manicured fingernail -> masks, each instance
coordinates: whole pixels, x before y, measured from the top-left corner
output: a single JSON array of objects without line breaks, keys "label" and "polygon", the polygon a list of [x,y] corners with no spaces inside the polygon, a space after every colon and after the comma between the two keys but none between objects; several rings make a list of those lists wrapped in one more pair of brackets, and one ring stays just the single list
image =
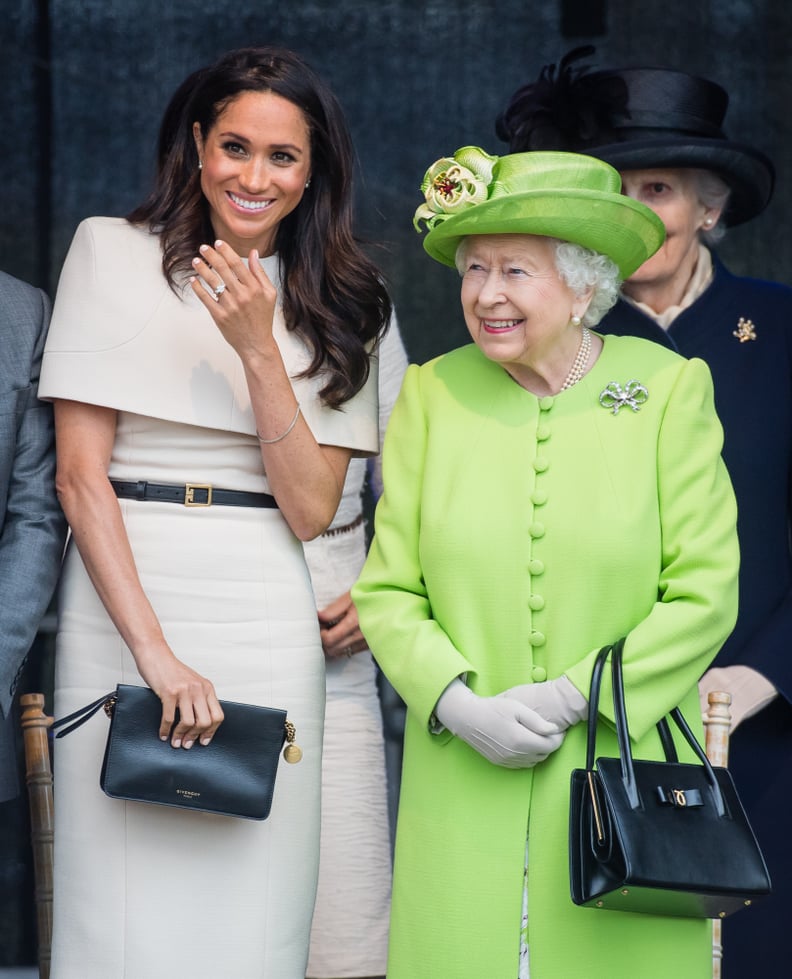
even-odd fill
[{"label": "manicured fingernail", "polygon": [[218,248],[224,245],[224,242],[219,239],[215,241],[215,248]]},{"label": "manicured fingernail", "polygon": [[199,251],[203,253],[207,251],[208,251],[209,246],[204,244],[199,247]]},{"label": "manicured fingernail", "polygon": [[181,747],[181,739],[175,739],[172,743],[174,748],[178,748]]},{"label": "manicured fingernail", "polygon": [[184,748],[186,749],[190,749],[193,745],[194,742],[191,740],[189,740],[184,742]]},{"label": "manicured fingernail", "polygon": [[197,266],[196,267],[200,264],[200,259],[196,257],[192,261],[193,266]]},{"label": "manicured fingernail", "polygon": [[167,742],[168,738],[167,739],[167,735],[164,735],[160,737],[160,740],[164,742]]},{"label": "manicured fingernail", "polygon": [[208,738],[202,738],[201,740],[201,744],[205,746],[209,745],[211,741],[211,738],[207,737]]}]

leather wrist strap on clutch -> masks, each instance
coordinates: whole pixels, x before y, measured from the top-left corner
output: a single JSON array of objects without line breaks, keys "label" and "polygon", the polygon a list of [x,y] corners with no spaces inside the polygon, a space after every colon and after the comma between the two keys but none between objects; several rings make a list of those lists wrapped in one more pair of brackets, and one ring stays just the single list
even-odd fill
[{"label": "leather wrist strap on clutch", "polygon": [[151,501],[175,503],[190,507],[204,507],[216,505],[268,508],[278,509],[277,500],[269,494],[223,489],[201,483],[188,483],[183,485],[154,483],[146,481],[126,481],[111,479],[110,482],[117,497],[142,501]]}]

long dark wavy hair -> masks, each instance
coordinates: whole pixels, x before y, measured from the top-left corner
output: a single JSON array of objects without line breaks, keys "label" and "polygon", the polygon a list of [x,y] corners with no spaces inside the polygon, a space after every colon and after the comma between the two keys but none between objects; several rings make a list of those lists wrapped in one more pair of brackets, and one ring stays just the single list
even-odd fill
[{"label": "long dark wavy hair", "polygon": [[208,203],[201,190],[193,125],[197,121],[205,140],[221,112],[244,92],[273,92],[301,109],[310,132],[311,180],[298,206],[280,222],[274,238],[282,269],[282,302],[286,327],[303,338],[313,354],[304,376],[327,375],[320,394],[325,404],[338,408],[361,389],[369,376],[369,359],[365,345],[383,333],[391,316],[391,303],[378,270],[363,252],[352,230],[352,192],[353,150],[342,108],[328,87],[298,55],[284,48],[266,46],[233,50],[212,65],[194,72],[176,90],[164,113],[159,133],[156,181],[150,196],[126,217],[129,222],[161,235],[163,274],[177,293],[179,276],[192,271],[191,262],[201,244],[215,240]]}]

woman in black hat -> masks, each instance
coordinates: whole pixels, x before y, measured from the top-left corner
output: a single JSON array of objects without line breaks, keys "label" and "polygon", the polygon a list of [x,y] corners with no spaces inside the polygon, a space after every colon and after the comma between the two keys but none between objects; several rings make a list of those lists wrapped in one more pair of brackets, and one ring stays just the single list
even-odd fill
[{"label": "woman in black hat", "polygon": [[666,244],[622,286],[622,298],[599,326],[601,332],[645,337],[709,364],[713,375],[717,409],[725,429],[724,455],[738,499],[741,554],[739,619],[733,632],[699,686],[704,710],[708,692],[720,688],[732,693],[731,769],[769,865],[775,894],[747,913],[732,917],[724,928],[724,978],[743,977],[774,965],[786,956],[786,927],[792,913],[792,851],[776,814],[787,811],[792,798],[792,590],[792,556],[789,543],[792,471],[792,288],[732,275],[711,249],[725,228],[750,220],[766,207],[773,192],[774,172],[771,162],[755,148],[729,140],[722,129],[729,94],[713,81],[660,67],[590,71],[572,64],[594,52],[585,47],[544,68],[537,80],[517,90],[495,124],[499,137],[509,143],[511,152],[538,149],[580,150],[609,162],[622,172],[623,190],[656,210],[666,226]]}]

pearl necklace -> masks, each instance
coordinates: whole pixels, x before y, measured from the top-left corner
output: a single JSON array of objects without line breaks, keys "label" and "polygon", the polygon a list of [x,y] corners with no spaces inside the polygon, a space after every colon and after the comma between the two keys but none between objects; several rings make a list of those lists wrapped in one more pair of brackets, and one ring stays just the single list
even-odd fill
[{"label": "pearl necklace", "polygon": [[591,348],[591,332],[587,327],[583,327],[580,345],[577,354],[566,378],[561,386],[560,391],[563,391],[575,385],[584,375]]}]

